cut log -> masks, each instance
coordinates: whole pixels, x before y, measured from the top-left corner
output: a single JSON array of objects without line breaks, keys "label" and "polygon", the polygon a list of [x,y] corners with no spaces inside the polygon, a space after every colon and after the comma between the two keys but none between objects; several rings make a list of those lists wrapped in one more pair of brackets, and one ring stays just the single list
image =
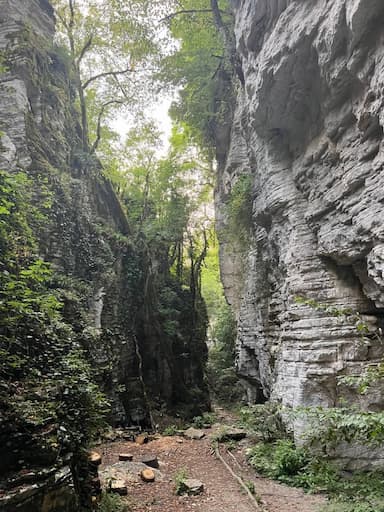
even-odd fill
[{"label": "cut log", "polygon": [[133,459],[133,455],[128,453],[120,453],[119,456],[119,461],[132,461]]},{"label": "cut log", "polygon": [[151,482],[155,481],[155,474],[153,470],[149,468],[147,469],[145,469],[140,472],[140,475],[143,481],[147,482]]},{"label": "cut log", "polygon": [[98,452],[94,451],[92,451],[88,453],[88,461],[92,464],[96,465],[96,466],[100,465],[102,461],[102,457],[101,456]]},{"label": "cut log", "polygon": [[142,445],[148,443],[149,439],[148,435],[146,434],[141,434],[137,436],[136,437],[135,442],[140,445]]},{"label": "cut log", "polygon": [[159,464],[158,459],[156,455],[148,454],[141,458],[141,462],[153,468],[157,469],[159,468]]}]

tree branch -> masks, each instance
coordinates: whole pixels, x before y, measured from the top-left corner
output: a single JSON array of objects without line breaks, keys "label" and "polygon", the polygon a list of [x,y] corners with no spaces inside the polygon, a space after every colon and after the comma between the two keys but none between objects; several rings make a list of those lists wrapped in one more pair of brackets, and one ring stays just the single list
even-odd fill
[{"label": "tree branch", "polygon": [[128,68],[124,70],[112,71],[100,73],[89,78],[82,86],[84,90],[92,83],[97,80],[101,78],[104,78],[110,76],[116,77],[122,75],[129,73],[133,73],[136,71],[130,68]]},{"label": "tree branch", "polygon": [[[172,20],[176,17],[180,15],[190,14],[211,13],[212,13],[212,9],[182,9],[180,10],[170,14],[159,20],[159,23],[164,22],[168,22]],[[226,11],[219,11],[222,13],[227,15]]]},{"label": "tree branch", "polygon": [[168,15],[158,21],[161,23],[161,22],[170,21],[174,18],[180,15],[188,14],[203,13],[212,13],[211,9],[182,9],[184,10],[177,11]]},{"label": "tree branch", "polygon": [[91,46],[93,41],[93,35],[92,33],[83,47],[77,60],[77,65],[79,65],[83,58],[86,53]]},{"label": "tree branch", "polygon": [[114,104],[123,104],[123,101],[119,100],[110,100],[102,105],[99,113],[98,116],[96,135],[96,139],[95,140],[90,151],[91,154],[95,153],[97,149],[101,139],[101,122],[105,112],[105,111],[109,105]]}]

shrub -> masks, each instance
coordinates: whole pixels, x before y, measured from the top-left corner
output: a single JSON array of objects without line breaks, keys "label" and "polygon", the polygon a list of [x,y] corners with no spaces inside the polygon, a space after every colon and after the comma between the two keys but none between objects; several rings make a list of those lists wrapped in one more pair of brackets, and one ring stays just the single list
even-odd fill
[{"label": "shrub", "polygon": [[184,468],[178,470],[174,477],[175,487],[175,493],[180,496],[183,492],[184,488],[183,482],[188,478],[187,472],[188,471]]},{"label": "shrub", "polygon": [[129,508],[126,502],[119,495],[108,493],[103,493],[101,500],[97,507],[97,512],[128,512]]},{"label": "shrub", "polygon": [[272,402],[268,402],[264,404],[260,404],[242,408],[240,411],[240,422],[247,430],[256,434],[263,442],[271,442],[280,439],[284,439],[288,437],[281,415],[281,408],[279,404]]}]

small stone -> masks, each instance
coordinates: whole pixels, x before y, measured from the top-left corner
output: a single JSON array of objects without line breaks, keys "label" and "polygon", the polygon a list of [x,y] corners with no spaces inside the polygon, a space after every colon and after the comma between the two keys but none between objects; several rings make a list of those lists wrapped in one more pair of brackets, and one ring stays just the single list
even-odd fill
[{"label": "small stone", "polygon": [[108,441],[115,441],[117,438],[117,436],[115,432],[113,431],[108,431],[103,434],[103,438]]},{"label": "small stone", "polygon": [[243,439],[247,436],[247,432],[241,429],[225,427],[215,435],[218,442],[226,441],[230,440],[239,441]]},{"label": "small stone", "polygon": [[204,484],[201,482],[195,479],[186,479],[181,482],[180,487],[180,492],[183,493],[190,495],[197,495],[202,493],[204,489]]},{"label": "small stone", "polygon": [[247,433],[246,431],[241,429],[233,428],[234,429],[229,429],[227,432],[227,438],[231,440],[240,440],[244,439],[247,435]]},{"label": "small stone", "polygon": [[137,444],[142,445],[148,443],[149,439],[147,434],[141,434],[137,436],[136,435],[135,441]]},{"label": "small stone", "polygon": [[157,469],[159,468],[159,464],[158,459],[156,455],[147,454],[141,458],[141,462],[153,468]]},{"label": "small stone", "polygon": [[205,437],[205,433],[201,430],[196,429],[192,427],[191,427],[184,432],[184,436],[188,439],[196,440],[200,440]]},{"label": "small stone", "polygon": [[128,453],[120,453],[119,456],[119,461],[132,461],[133,459],[133,455]]},{"label": "small stone", "polygon": [[96,465],[96,466],[100,465],[102,461],[102,457],[101,456],[98,452],[94,451],[90,451],[88,455],[88,461],[92,464]]},{"label": "small stone", "polygon": [[140,475],[143,481],[147,482],[151,482],[155,481],[155,474],[153,470],[148,468],[149,469],[145,469],[140,472]]},{"label": "small stone", "polygon": [[124,480],[120,479],[111,479],[109,482],[108,491],[114,493],[118,494],[122,496],[127,495],[128,491],[127,492],[127,487]]}]

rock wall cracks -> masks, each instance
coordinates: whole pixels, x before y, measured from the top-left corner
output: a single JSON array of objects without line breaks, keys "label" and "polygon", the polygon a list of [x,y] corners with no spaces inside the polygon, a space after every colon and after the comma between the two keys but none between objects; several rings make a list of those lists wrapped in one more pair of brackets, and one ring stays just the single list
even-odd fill
[{"label": "rock wall cracks", "polygon": [[[236,108],[230,136],[218,145],[227,147],[224,163],[220,164],[216,200],[221,247],[221,269],[227,297],[237,312],[239,330],[237,349],[238,372],[247,386],[250,400],[259,401],[271,397],[288,406],[337,406],[342,398],[359,401],[359,397],[337,385],[338,376],[358,374],[369,365],[381,361],[384,345],[378,340],[383,320],[384,207],[382,199],[384,155],[383,147],[384,7],[382,0],[308,0],[233,0],[236,40],[245,80],[244,88],[238,83]],[[229,206],[238,182],[245,177],[250,180],[251,207],[249,236],[245,243],[228,234]],[[379,411],[383,405],[381,393],[373,393],[364,406]],[[361,330],[369,331],[362,342]]]},{"label": "rock wall cracks", "polygon": [[[0,240],[7,239],[3,227],[14,218],[14,233],[29,229],[26,244],[13,244],[20,249],[15,263],[0,255],[0,270],[8,287],[22,279],[24,288],[17,288],[13,306],[23,308],[25,297],[33,297],[32,306],[13,313],[11,320],[2,306],[4,298],[9,301],[11,292],[0,297],[0,375],[0,506],[1,510],[75,511],[80,503],[87,508],[89,495],[83,484],[86,471],[83,449],[87,441],[85,431],[92,429],[94,399],[103,391],[110,402],[108,420],[113,424],[150,426],[150,406],[168,408],[182,402],[192,413],[209,406],[208,394],[203,379],[205,344],[205,315],[191,315],[191,297],[167,276],[157,272],[146,247],[133,239],[123,210],[97,159],[83,150],[70,60],[66,51],[54,44],[54,12],[47,0],[0,0],[0,48],[1,64],[0,87],[0,196],[13,193],[8,183],[14,183],[25,192],[0,204]],[[171,336],[165,333],[158,311],[159,297],[166,286],[172,287],[172,297],[180,303],[185,326]],[[43,305],[33,286],[52,302]],[[62,304],[59,314],[55,310],[56,296]],[[54,318],[45,318],[40,311],[50,312]],[[52,273],[48,273],[44,261],[49,263]]]}]

